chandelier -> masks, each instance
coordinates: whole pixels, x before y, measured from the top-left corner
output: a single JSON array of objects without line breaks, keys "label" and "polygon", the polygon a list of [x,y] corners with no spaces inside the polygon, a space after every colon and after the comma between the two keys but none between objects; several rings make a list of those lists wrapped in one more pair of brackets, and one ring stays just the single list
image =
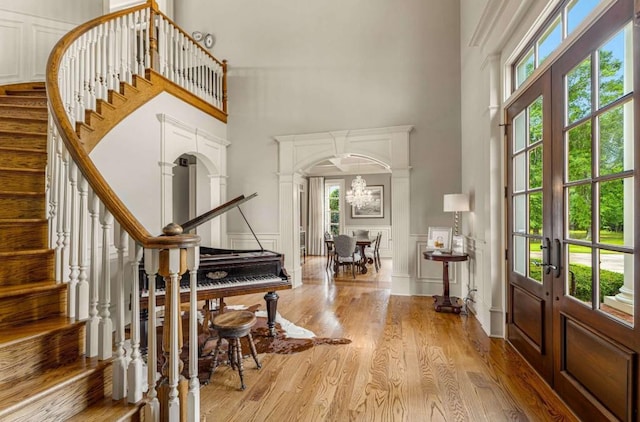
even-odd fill
[{"label": "chandelier", "polygon": [[370,191],[366,189],[366,182],[359,174],[354,180],[353,178],[351,185],[351,189],[347,191],[346,196],[346,201],[350,204],[358,209],[368,204],[372,201],[372,196]]}]

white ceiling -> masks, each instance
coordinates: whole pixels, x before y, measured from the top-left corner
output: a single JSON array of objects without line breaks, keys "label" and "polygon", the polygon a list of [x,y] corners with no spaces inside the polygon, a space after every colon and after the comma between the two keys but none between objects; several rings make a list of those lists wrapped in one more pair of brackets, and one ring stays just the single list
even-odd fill
[{"label": "white ceiling", "polygon": [[348,155],[343,157],[337,157],[322,161],[316,164],[312,167],[306,170],[306,175],[311,176],[340,176],[358,174],[370,174],[391,173],[390,169],[385,165],[373,160],[363,157],[352,155]]}]

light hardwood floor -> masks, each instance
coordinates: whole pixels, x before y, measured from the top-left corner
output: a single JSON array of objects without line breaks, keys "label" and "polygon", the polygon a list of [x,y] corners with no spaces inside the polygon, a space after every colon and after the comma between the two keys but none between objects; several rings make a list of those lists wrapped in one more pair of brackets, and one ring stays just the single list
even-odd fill
[{"label": "light hardwood floor", "polygon": [[[573,421],[577,420],[563,403],[505,341],[486,337],[475,317],[434,312],[431,297],[403,297],[390,295],[391,262],[383,258],[383,267],[379,273],[372,269],[354,280],[349,270],[335,278],[324,269],[324,257],[308,257],[303,269],[303,287],[280,292],[278,309],[283,317],[314,332],[318,337],[346,337],[353,341],[347,345],[320,345],[301,353],[288,355],[264,354],[260,356],[263,367],[258,371],[250,359],[245,360],[246,391],[238,391],[239,381],[237,373],[226,367],[219,367],[210,384],[201,388],[201,416],[204,421],[486,421]],[[251,305],[264,302],[261,294],[230,298],[227,303]]]}]

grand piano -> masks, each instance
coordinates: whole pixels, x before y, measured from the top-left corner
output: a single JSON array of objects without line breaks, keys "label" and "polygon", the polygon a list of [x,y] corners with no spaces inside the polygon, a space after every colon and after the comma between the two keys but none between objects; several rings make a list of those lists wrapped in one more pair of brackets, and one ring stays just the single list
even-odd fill
[{"label": "grand piano", "polygon": [[[284,255],[276,252],[265,250],[262,246],[239,206],[258,195],[255,193],[247,197],[242,195],[216,208],[181,225],[184,233],[234,208],[240,212],[252,233],[260,248],[255,250],[236,250],[205,247],[200,247],[200,263],[197,275],[197,297],[199,301],[206,300],[208,305],[212,299],[219,299],[222,306],[224,297],[266,292],[265,297],[270,335],[275,336],[275,324],[278,296],[276,291],[292,288],[290,278],[283,265]],[[147,274],[141,271],[140,278],[140,306],[143,311],[143,322],[148,304],[149,292]],[[180,303],[188,302],[190,291],[190,276],[188,272],[182,276],[180,283]],[[162,277],[156,276],[156,295],[157,305],[163,305],[165,283]]]}]

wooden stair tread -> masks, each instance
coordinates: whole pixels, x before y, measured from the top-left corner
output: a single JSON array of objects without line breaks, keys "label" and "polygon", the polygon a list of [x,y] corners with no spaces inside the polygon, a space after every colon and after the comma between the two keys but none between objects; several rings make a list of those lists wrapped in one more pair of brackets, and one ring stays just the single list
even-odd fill
[{"label": "wooden stair tread", "polygon": [[[58,283],[52,280],[45,281],[42,281],[25,284],[23,284],[0,286],[0,299],[8,297],[26,295],[49,291],[49,290],[66,289],[67,285],[63,283]],[[0,333],[0,343],[2,339],[2,335]]]},{"label": "wooden stair tread", "polygon": [[14,251],[4,252],[0,252],[0,259],[7,257],[12,257],[21,255],[24,256],[40,254],[50,254],[54,252],[54,250],[52,249],[32,249],[28,250]]},{"label": "wooden stair tread", "polygon": [[4,191],[0,191],[0,197],[5,196],[14,197],[18,196],[27,197],[31,196],[32,197],[43,196],[46,194],[43,192],[20,192]]},{"label": "wooden stair tread", "polygon": [[135,414],[139,412],[141,408],[146,403],[143,399],[140,403],[132,404],[128,403],[126,398],[121,400],[114,400],[110,397],[106,397],[101,401],[95,403],[88,407],[83,411],[68,419],[64,422],[96,422],[111,421],[130,420]]},{"label": "wooden stair tread", "polygon": [[41,149],[27,148],[22,148],[18,146],[14,147],[9,147],[3,146],[5,147],[0,147],[0,153],[5,152],[24,152],[40,154],[46,154],[46,150]]},{"label": "wooden stair tread", "polygon": [[31,117],[23,117],[19,116],[11,117],[6,117],[0,116],[0,121],[3,120],[19,121],[24,122],[31,122],[46,123],[48,122],[48,118]]},{"label": "wooden stair tread", "polygon": [[4,104],[0,104],[0,108],[7,108],[15,110],[19,110],[27,112],[33,110],[38,111],[47,110],[47,107],[44,105],[41,106],[37,105],[11,104],[13,105]]},{"label": "wooden stair tread", "polygon": [[0,217],[0,225],[15,224],[23,224],[27,225],[34,224],[41,224],[48,221],[47,219],[28,218],[18,219],[1,219]]},{"label": "wooden stair tread", "polygon": [[47,370],[36,376],[32,376],[27,378],[4,383],[0,383],[0,420],[5,415],[11,414],[14,408],[39,399],[44,395],[55,393],[55,391],[62,389],[81,378],[89,376],[95,371],[111,364],[110,360],[104,361],[100,361],[96,358],[79,358],[73,362],[53,369]]},{"label": "wooden stair tread", "polygon": [[14,172],[29,173],[39,173],[44,174],[46,170],[42,169],[32,168],[11,167],[0,167],[0,171]]},{"label": "wooden stair tread", "polygon": [[0,330],[0,348],[6,347],[9,345],[48,334],[52,332],[63,330],[69,328],[71,325],[84,324],[84,321],[75,321],[65,316],[52,316],[52,317],[15,326],[15,329],[9,330]]},{"label": "wooden stair tread", "polygon": [[47,98],[46,97],[46,91],[43,89],[9,89],[5,91],[5,94],[9,96],[26,96],[30,97],[34,96]]},{"label": "wooden stair tread", "polygon": [[2,129],[4,130],[0,130],[0,135],[11,135],[28,136],[41,137],[45,137],[46,139],[47,133],[45,132],[34,132],[20,131],[10,130]]}]

